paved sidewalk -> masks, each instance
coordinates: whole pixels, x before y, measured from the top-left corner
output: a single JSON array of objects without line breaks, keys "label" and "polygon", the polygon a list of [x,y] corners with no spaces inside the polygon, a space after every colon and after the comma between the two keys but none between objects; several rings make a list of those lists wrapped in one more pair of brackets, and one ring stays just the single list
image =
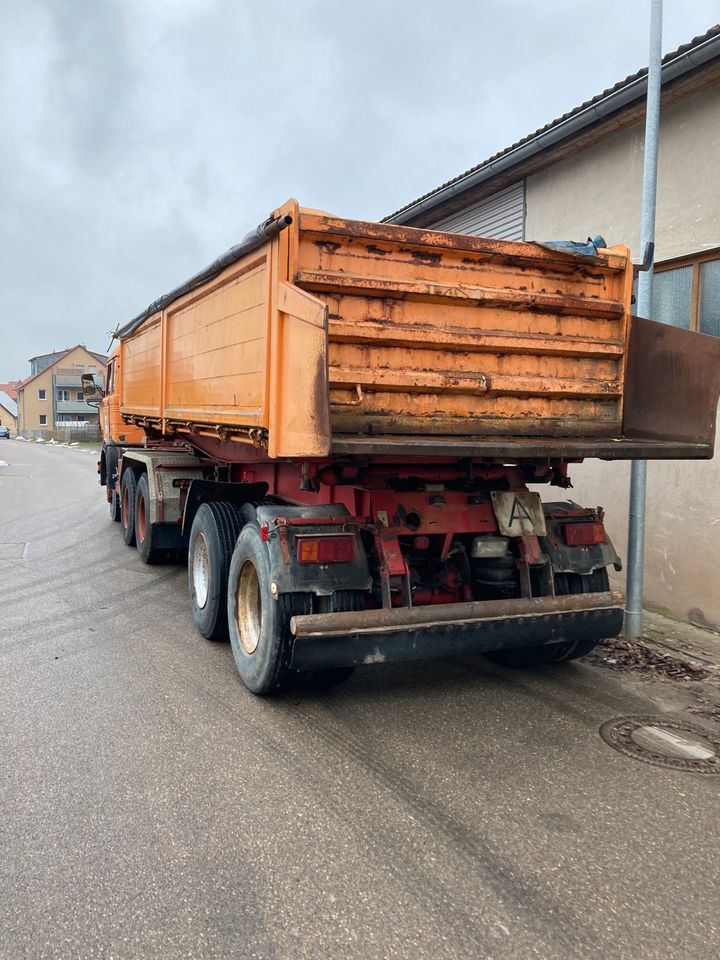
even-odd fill
[{"label": "paved sidewalk", "polygon": [[701,662],[706,665],[720,667],[720,634],[713,631],[700,628],[689,623],[674,620],[649,611],[644,611],[643,638],[651,643],[675,654],[688,657]]},{"label": "paved sidewalk", "polygon": [[589,662],[622,672],[629,671],[642,677],[672,680],[708,681],[715,692],[720,682],[720,635],[685,622],[677,621],[649,611],[645,611],[643,621],[643,636],[633,641],[628,641],[622,636],[602,641],[586,658]]}]

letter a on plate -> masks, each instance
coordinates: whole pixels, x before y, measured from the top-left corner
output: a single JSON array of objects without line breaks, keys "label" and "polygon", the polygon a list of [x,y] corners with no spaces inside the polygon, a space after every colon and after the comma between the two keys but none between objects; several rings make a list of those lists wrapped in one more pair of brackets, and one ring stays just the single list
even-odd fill
[{"label": "letter a on plate", "polygon": [[531,535],[546,536],[545,518],[539,493],[527,491],[510,492],[500,491],[490,491],[495,514],[501,534],[505,536],[524,536]]}]

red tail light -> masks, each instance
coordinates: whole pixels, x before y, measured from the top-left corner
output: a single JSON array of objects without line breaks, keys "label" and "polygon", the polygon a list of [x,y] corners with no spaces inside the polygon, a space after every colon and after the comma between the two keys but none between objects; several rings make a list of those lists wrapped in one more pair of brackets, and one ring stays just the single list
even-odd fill
[{"label": "red tail light", "polygon": [[300,563],[322,563],[345,562],[352,560],[354,551],[354,538],[350,536],[322,536],[316,537],[304,536],[297,538],[297,558]]},{"label": "red tail light", "polygon": [[564,538],[567,545],[572,546],[584,546],[597,544],[606,542],[606,537],[604,527],[601,522],[584,522],[580,523],[567,523],[563,525]]}]

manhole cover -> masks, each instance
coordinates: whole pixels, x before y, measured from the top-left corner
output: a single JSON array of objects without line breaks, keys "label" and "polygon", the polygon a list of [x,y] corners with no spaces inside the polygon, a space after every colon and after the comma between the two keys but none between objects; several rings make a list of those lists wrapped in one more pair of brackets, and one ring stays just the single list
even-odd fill
[{"label": "manhole cover", "polygon": [[619,717],[605,722],[600,729],[600,735],[607,744],[622,753],[635,759],[666,768],[702,774],[720,774],[720,737],[685,722],[668,717],[650,716]]}]

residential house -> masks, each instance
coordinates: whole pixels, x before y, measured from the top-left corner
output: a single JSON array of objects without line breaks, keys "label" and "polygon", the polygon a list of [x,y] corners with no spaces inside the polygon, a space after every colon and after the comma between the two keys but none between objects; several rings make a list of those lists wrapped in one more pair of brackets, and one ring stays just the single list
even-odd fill
[{"label": "residential house", "polygon": [[89,351],[82,343],[63,351],[31,358],[31,375],[18,386],[18,429],[22,436],[48,439],[61,429],[66,433],[83,429],[89,435],[96,433],[99,429],[98,409],[86,403],[83,395],[81,377],[83,373],[94,373],[96,383],[104,385],[104,369],[108,357]]},{"label": "residential house", "polygon": [[17,388],[21,381],[18,380],[0,383],[0,390],[8,395],[12,400],[17,401]]},{"label": "residential house", "polygon": [[[640,260],[640,214],[647,72],[645,68],[385,218],[389,222],[513,240],[582,240],[600,233],[610,245],[625,243]],[[719,25],[663,57],[656,235],[656,257],[652,318],[714,336],[720,335],[720,87],[720,29]],[[720,570],[715,559],[720,536],[720,437],[714,462],[653,462],[649,466],[646,542],[646,602],[683,619],[720,628]],[[626,551],[629,476],[629,464],[588,461],[572,469],[574,499],[588,504],[605,504],[610,532],[621,555]]]},{"label": "residential house", "polygon": [[[17,402],[9,394],[0,388],[0,426],[8,427],[12,436],[17,435],[17,411],[18,413]],[[5,386],[0,383],[0,387]]]}]

